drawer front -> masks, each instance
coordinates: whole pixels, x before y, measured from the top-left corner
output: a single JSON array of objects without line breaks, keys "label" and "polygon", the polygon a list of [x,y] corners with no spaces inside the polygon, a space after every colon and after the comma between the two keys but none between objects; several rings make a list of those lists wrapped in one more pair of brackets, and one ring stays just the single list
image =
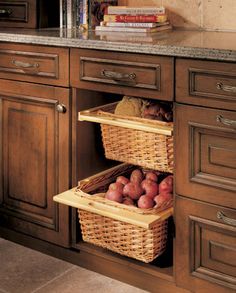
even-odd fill
[{"label": "drawer front", "polygon": [[0,78],[9,79],[39,83],[45,84],[67,86],[69,85],[69,51],[63,48],[43,47],[39,46],[23,45],[8,44],[0,44]]},{"label": "drawer front", "polygon": [[197,107],[182,105],[176,105],[176,145],[176,191],[178,194],[225,206],[236,208],[235,193],[236,195],[236,115],[235,111],[227,111],[208,109]]},{"label": "drawer front", "polygon": [[184,103],[198,105],[205,105],[210,107],[226,109],[232,110],[236,110],[236,64],[230,63],[224,63],[208,61],[186,60],[178,59],[176,62],[176,101]]},{"label": "drawer front", "polygon": [[[194,292],[198,292],[202,288],[213,289],[212,285],[215,284],[215,292],[230,292],[236,289],[236,210],[223,208],[219,206],[201,203],[193,200],[176,197],[176,263],[181,265],[176,266],[176,273],[177,285],[182,286]],[[219,215],[223,215],[223,218],[219,218]]]},{"label": "drawer front", "polygon": [[37,16],[36,11],[37,7],[36,4],[36,0],[28,0],[22,1],[16,0],[13,0],[9,1],[0,1],[0,26],[3,27],[8,27],[29,28],[36,28],[37,24]]},{"label": "drawer front", "polygon": [[157,98],[163,100],[173,100],[173,58],[169,57],[158,57],[154,56],[123,53],[105,52],[98,52],[90,50],[83,50],[71,49],[71,82],[72,86],[82,88],[107,92],[121,93],[125,95],[140,96],[144,97]]},{"label": "drawer front", "polygon": [[[176,265],[177,273],[176,272],[177,285],[190,289],[197,293],[199,288],[211,288],[207,284],[215,284],[215,290],[219,286],[218,290],[213,292],[230,292],[236,289],[236,211],[231,209],[226,209],[219,206],[201,203],[197,201],[190,200],[177,197],[176,204],[176,245],[177,249],[176,254],[176,263],[181,264],[181,270],[179,265]],[[219,218],[219,215],[223,215],[223,218]]]}]

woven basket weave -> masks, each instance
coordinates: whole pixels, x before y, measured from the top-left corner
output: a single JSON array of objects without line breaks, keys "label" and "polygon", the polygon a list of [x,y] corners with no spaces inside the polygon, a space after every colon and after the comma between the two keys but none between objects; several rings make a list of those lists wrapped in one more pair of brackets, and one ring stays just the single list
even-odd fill
[{"label": "woven basket weave", "polygon": [[[106,158],[141,166],[156,170],[173,173],[173,135],[169,136],[152,132],[145,130],[133,129],[120,126],[109,125],[109,123],[101,124],[102,139]],[[173,122],[165,122],[141,118],[118,115],[114,114],[114,103],[111,107],[106,109],[106,111],[99,111],[98,115],[112,119],[119,119],[119,121],[136,122],[145,125],[151,126],[155,128],[166,126],[173,126]]]},{"label": "woven basket weave", "polygon": [[167,235],[167,220],[157,222],[151,229],[146,229],[127,223],[89,212],[81,210],[79,210],[79,219],[81,227],[83,240],[85,241],[121,254],[147,263],[152,261],[157,257],[163,253],[166,247]]},{"label": "woven basket weave", "polygon": [[141,220],[147,215],[157,215],[172,206],[172,201],[158,209],[154,208],[145,210],[133,206],[129,206],[111,201],[105,198],[104,197],[104,191],[107,190],[109,184],[114,181],[117,176],[130,174],[131,171],[137,167],[126,164],[122,164],[90,177],[85,180],[80,181],[80,187],[74,192],[80,197],[88,199],[93,202],[89,205],[95,203],[95,212],[89,212],[82,209],[78,209],[78,213],[83,240],[85,241],[121,254],[147,263],[152,261],[164,252],[166,246],[167,236],[167,230],[168,218],[172,213],[166,213],[166,215],[159,220],[154,222],[149,228],[144,228],[134,224],[128,223],[124,218],[124,221],[115,219],[106,215],[96,213],[96,206],[106,206],[111,213],[114,213],[116,209],[133,213],[132,215],[138,214]]}]

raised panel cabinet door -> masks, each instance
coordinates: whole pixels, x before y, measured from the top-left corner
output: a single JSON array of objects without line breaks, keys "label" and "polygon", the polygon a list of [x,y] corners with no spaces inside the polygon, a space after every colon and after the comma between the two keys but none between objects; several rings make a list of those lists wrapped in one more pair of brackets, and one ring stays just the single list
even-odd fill
[{"label": "raised panel cabinet door", "polygon": [[5,225],[38,238],[62,245],[68,245],[68,209],[64,207],[59,206],[53,202],[52,197],[59,192],[68,189],[69,185],[69,116],[70,110],[68,89],[29,84],[25,83],[5,81],[1,80],[0,83],[1,123],[2,157],[2,178],[3,178],[0,203],[1,218]]},{"label": "raised panel cabinet door", "polygon": [[226,208],[217,205],[209,204],[187,198],[176,196],[176,206],[175,204],[176,214],[175,219],[176,225],[175,258],[176,282],[178,286],[191,290],[191,292],[215,292],[228,293],[235,292],[236,288],[236,212],[234,209]]},{"label": "raised panel cabinet door", "polygon": [[235,193],[236,195],[236,115],[235,111],[228,111],[176,104],[175,127],[175,162],[176,172],[175,189],[177,194],[212,203],[228,207],[236,208]]}]

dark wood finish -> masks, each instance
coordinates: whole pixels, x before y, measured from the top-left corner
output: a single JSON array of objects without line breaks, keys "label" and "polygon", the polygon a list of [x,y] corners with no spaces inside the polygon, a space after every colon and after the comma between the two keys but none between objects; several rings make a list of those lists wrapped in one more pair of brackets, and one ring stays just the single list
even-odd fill
[{"label": "dark wood finish", "polygon": [[[232,209],[227,209],[219,206],[203,203],[196,201],[177,197],[176,201],[176,279],[177,285],[195,292],[210,292],[211,289],[215,292],[235,292],[236,286],[236,274],[235,270],[236,262],[236,247],[235,243],[236,229],[236,225],[231,225],[217,218],[217,213],[221,211],[230,218],[236,220],[236,212]],[[201,291],[201,288],[206,288],[206,291]]]},{"label": "dark wood finish", "polygon": [[175,138],[176,142],[175,146],[176,192],[181,195],[229,207],[236,208],[235,196],[236,190],[236,133],[234,125],[228,126],[217,120],[219,115],[225,118],[236,121],[236,113],[233,111],[224,111],[184,105],[176,104],[175,131]]},{"label": "dark wood finish", "polygon": [[86,244],[80,246],[80,251],[76,251],[60,247],[47,242],[42,241],[20,233],[6,229],[0,227],[0,236],[9,240],[42,252],[80,266],[93,271],[101,273],[110,277],[154,293],[158,292],[165,293],[188,293],[189,291],[176,286],[173,279],[171,268],[159,268],[153,269],[149,268],[147,264],[142,264],[137,261],[132,261],[128,258],[122,257],[102,249],[98,249],[92,245]]},{"label": "dark wood finish", "polygon": [[[70,164],[69,154],[70,124],[70,109],[69,90],[64,88],[57,88],[46,86],[4,80],[0,80],[1,119],[2,133],[1,139],[2,143],[2,150],[3,164],[2,168],[3,188],[0,198],[2,218],[9,227],[42,239],[62,245],[68,245],[69,233],[69,217],[68,208],[56,205],[52,200],[52,196],[69,188]],[[66,113],[58,113],[56,107],[58,103],[64,104],[67,109]]]},{"label": "dark wood finish", "polygon": [[0,78],[32,82],[44,84],[63,86],[69,86],[69,49],[38,46],[1,43],[0,46]]},{"label": "dark wood finish", "polygon": [[236,110],[236,64],[230,63],[207,61],[180,59],[176,59],[176,101],[188,104],[200,105],[223,109]]},{"label": "dark wood finish", "polygon": [[99,51],[76,49],[71,49],[71,65],[70,69],[71,75],[71,85],[74,87],[99,91],[115,93],[119,93],[125,95],[129,95],[150,98],[173,101],[173,74],[174,66],[172,57],[162,57],[125,53],[127,54],[121,53],[103,52]]},{"label": "dark wood finish", "polygon": [[43,0],[2,0],[0,3],[0,27],[30,28],[55,27],[59,27],[59,1],[55,0],[49,0],[51,1]]}]

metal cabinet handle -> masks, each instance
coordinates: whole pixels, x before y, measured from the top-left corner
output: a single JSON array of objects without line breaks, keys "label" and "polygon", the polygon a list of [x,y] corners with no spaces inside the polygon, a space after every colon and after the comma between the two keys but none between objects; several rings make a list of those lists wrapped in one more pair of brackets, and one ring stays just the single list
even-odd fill
[{"label": "metal cabinet handle", "polygon": [[126,73],[128,74],[117,72],[111,71],[103,69],[101,72],[101,75],[104,77],[115,80],[120,81],[124,81],[129,82],[133,81],[134,82],[136,78],[136,74],[134,73]]},{"label": "metal cabinet handle", "polygon": [[40,64],[39,66],[39,63],[30,63],[17,60],[12,60],[12,64],[16,66],[16,67],[25,68],[23,69],[32,68],[39,68]]},{"label": "metal cabinet handle", "polygon": [[65,105],[63,104],[57,104],[56,107],[57,112],[62,113],[66,113],[67,110]]},{"label": "metal cabinet handle", "polygon": [[12,14],[13,10],[12,12],[12,9],[0,9],[0,16],[5,15],[3,16],[8,16]]},{"label": "metal cabinet handle", "polygon": [[216,121],[228,126],[236,127],[236,121],[234,120],[229,119],[222,117],[224,116],[218,115],[216,117]]},{"label": "metal cabinet handle", "polygon": [[217,218],[222,220],[224,222],[228,224],[236,227],[236,220],[228,217],[226,216],[225,215],[222,211],[218,211],[217,214]]},{"label": "metal cabinet handle", "polygon": [[236,93],[236,86],[234,86],[224,85],[224,84],[220,82],[216,84],[216,88],[223,91],[228,92]]}]

